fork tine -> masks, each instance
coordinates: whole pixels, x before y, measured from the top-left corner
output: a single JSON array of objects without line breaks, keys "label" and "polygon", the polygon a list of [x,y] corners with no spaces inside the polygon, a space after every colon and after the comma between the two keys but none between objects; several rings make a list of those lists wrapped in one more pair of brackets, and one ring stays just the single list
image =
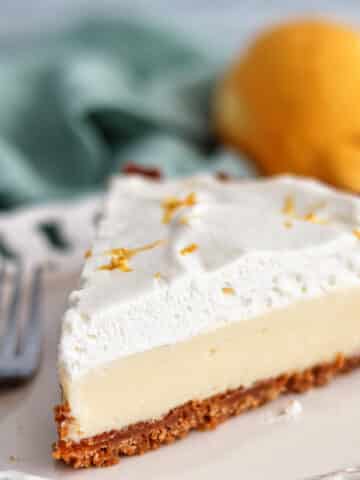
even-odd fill
[{"label": "fork tine", "polygon": [[8,312],[7,321],[5,325],[5,330],[4,334],[1,339],[1,345],[0,349],[2,356],[6,357],[11,355],[15,353],[16,348],[17,344],[17,323],[16,318],[17,308],[19,303],[21,288],[21,277],[22,267],[20,261],[15,262],[16,268],[13,290],[9,305]]},{"label": "fork tine", "polygon": [[43,267],[37,267],[33,275],[31,290],[31,295],[28,319],[24,330],[23,343],[23,348],[21,354],[27,362],[29,369],[35,370],[39,363],[41,346],[41,327],[40,310],[41,298],[43,282],[42,283],[43,275]]},{"label": "fork tine", "polygon": [[0,304],[1,306],[1,302],[3,287],[5,279],[5,260],[0,258]]},{"label": "fork tine", "polygon": [[[6,314],[4,313],[5,311],[3,301],[3,294],[5,279],[5,259],[2,257],[0,257],[0,321],[2,324],[2,317]],[[0,329],[0,346],[1,348],[1,343],[3,326],[1,326]]]}]

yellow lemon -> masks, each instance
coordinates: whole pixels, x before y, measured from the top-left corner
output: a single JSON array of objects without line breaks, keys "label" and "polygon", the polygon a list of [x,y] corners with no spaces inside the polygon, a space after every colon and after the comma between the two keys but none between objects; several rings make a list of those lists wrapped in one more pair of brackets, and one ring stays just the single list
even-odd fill
[{"label": "yellow lemon", "polygon": [[360,192],[360,33],[346,26],[323,20],[310,20],[306,19],[279,25],[261,34],[242,56],[230,68],[219,83],[215,94],[214,117],[216,131],[224,142],[238,149],[249,153],[264,173],[271,174],[288,172],[315,177],[337,186]]}]

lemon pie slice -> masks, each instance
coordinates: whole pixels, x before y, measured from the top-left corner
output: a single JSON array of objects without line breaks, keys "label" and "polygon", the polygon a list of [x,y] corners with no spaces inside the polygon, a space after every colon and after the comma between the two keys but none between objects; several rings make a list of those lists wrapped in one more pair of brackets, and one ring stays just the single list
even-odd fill
[{"label": "lemon pie slice", "polygon": [[64,318],[59,349],[59,374],[63,401],[55,410],[59,436],[52,455],[76,467],[113,465],[122,456],[138,454],[180,438],[193,429],[210,428],[232,416],[261,405],[285,392],[301,392],[311,387],[325,384],[335,375],[348,371],[360,365],[360,200],[312,181],[293,177],[278,177],[262,180],[224,182],[206,175],[178,180],[154,181],[138,177],[117,177],[112,180],[91,250],[87,253],[79,289],[72,293]]}]

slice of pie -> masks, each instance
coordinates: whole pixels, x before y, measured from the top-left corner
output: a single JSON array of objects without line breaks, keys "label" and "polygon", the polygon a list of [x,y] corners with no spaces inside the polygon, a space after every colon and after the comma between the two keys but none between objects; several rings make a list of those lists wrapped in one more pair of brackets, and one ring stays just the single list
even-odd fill
[{"label": "slice of pie", "polygon": [[116,463],[120,456],[139,454],[181,438],[191,430],[211,428],[230,417],[261,405],[285,392],[299,392],[327,383],[333,376],[360,366],[360,198],[333,190],[313,181],[288,177],[249,181],[220,181],[206,175],[187,179],[158,182],[137,177],[121,177],[113,179],[92,249],[87,254],[79,290],[72,293],[64,319],[59,350],[59,370],[63,399],[56,411],[59,439],[54,448],[54,457],[76,467],[103,466]]}]

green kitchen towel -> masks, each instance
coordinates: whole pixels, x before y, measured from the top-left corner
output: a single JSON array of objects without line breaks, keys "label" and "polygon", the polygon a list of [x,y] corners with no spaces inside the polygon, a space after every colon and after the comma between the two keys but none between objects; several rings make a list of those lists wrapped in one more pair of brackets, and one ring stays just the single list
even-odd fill
[{"label": "green kitchen towel", "polygon": [[87,23],[61,33],[42,35],[25,45],[1,47],[0,52],[0,210],[32,202],[71,196],[102,188],[105,178],[129,161],[159,167],[168,175],[180,175],[202,170],[221,170],[234,174],[249,174],[250,168],[246,161],[220,149],[212,140],[209,118],[210,98],[215,79],[220,67],[210,58],[172,33],[159,31],[148,26],[121,20],[101,20]]}]

